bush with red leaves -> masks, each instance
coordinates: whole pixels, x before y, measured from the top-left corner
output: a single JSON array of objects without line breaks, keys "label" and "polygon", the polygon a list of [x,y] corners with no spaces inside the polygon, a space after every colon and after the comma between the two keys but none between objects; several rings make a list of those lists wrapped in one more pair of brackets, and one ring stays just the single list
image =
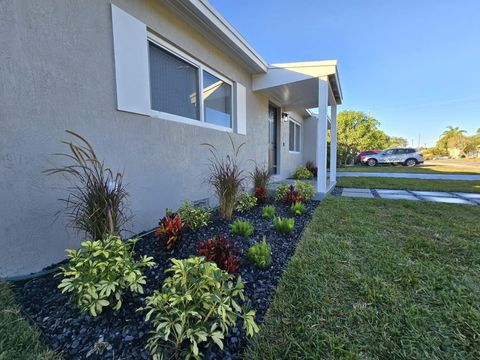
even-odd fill
[{"label": "bush with red leaves", "polygon": [[317,176],[318,170],[317,165],[316,167],[312,161],[307,161],[306,166],[306,167],[313,175],[315,179]]},{"label": "bush with red leaves", "polygon": [[287,190],[285,195],[285,199],[289,204],[293,204],[302,201],[302,198],[295,189],[294,185],[290,185]]},{"label": "bush with red leaves", "polygon": [[157,237],[161,237],[165,238],[165,245],[167,250],[171,250],[177,241],[183,237],[183,230],[185,225],[180,215],[172,213],[167,209],[165,217],[159,222],[159,227],[156,229],[155,234]]},{"label": "bush with red leaves", "polygon": [[215,262],[218,267],[230,273],[235,273],[239,269],[238,256],[239,248],[230,240],[223,235],[198,243],[197,250],[199,256],[204,256],[207,261]]},{"label": "bush with red leaves", "polygon": [[257,199],[257,203],[262,204],[266,202],[268,196],[267,193],[267,189],[264,187],[256,187],[255,190],[254,195]]}]

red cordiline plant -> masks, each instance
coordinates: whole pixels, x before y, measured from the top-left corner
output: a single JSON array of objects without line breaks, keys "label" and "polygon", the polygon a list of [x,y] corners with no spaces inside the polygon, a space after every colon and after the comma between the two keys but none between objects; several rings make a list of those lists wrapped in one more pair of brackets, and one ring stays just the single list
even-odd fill
[{"label": "red cordiline plant", "polygon": [[306,167],[313,175],[315,179],[317,176],[318,170],[317,165],[316,167],[312,161],[307,161],[306,163]]},{"label": "red cordiline plant", "polygon": [[290,185],[287,189],[286,193],[285,194],[285,199],[289,204],[293,204],[301,201],[302,199],[301,195],[297,192],[294,185]]},{"label": "red cordiline plant", "polygon": [[254,195],[257,199],[257,203],[261,204],[265,203],[268,197],[267,193],[267,189],[264,187],[256,187],[254,193]]},{"label": "red cordiline plant", "polygon": [[257,199],[257,203],[265,203],[268,197],[267,188],[270,181],[271,175],[269,169],[265,165],[261,166],[255,162],[255,166],[254,170],[250,174],[253,182],[254,190],[254,195]]},{"label": "red cordiline plant", "polygon": [[158,237],[163,237],[165,240],[165,245],[167,250],[171,250],[174,246],[183,236],[183,230],[185,225],[180,215],[172,213],[167,208],[165,217],[161,219],[159,223],[159,227],[156,229],[155,234]]},{"label": "red cordiline plant", "polygon": [[216,263],[219,268],[230,273],[235,273],[239,268],[238,255],[239,249],[232,240],[228,239],[223,235],[200,242],[197,248],[198,255],[205,257],[206,261],[210,261]]}]

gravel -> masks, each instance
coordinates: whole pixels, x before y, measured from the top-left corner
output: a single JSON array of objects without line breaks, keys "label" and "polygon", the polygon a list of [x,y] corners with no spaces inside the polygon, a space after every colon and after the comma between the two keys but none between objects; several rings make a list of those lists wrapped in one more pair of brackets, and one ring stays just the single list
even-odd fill
[{"label": "gravel", "polygon": [[[152,294],[155,289],[160,289],[166,276],[164,272],[170,264],[169,258],[186,258],[196,254],[196,247],[199,241],[223,234],[234,240],[240,249],[239,261],[241,266],[237,274],[241,276],[245,286],[244,291],[246,299],[256,312],[256,322],[261,323],[272,299],[273,294],[286,264],[293,253],[303,230],[318,202],[307,203],[307,214],[295,217],[295,228],[291,234],[277,234],[273,228],[271,220],[261,218],[262,206],[257,206],[243,214],[236,213],[230,221],[222,220],[217,217],[206,227],[194,232],[189,230],[173,252],[166,251],[161,240],[149,235],[138,242],[135,249],[137,255],[145,254],[153,257],[157,265],[145,271],[147,278],[147,284],[144,295],[127,293],[124,298],[123,306],[119,311],[106,310],[100,315],[96,317],[81,314],[78,309],[72,307],[67,294],[62,294],[57,288],[61,278],[51,274],[22,283],[17,283],[15,289],[16,298],[26,316],[42,331],[45,342],[51,349],[62,353],[65,359],[148,359],[149,354],[145,347],[152,325],[144,320],[145,313],[135,311],[144,304],[144,297]],[[224,349],[220,350],[216,345],[204,350],[206,359],[240,359],[248,341],[239,322],[224,339]],[[262,271],[250,263],[247,258],[248,247],[261,240],[264,235],[272,247],[273,265],[268,269]],[[238,218],[249,220],[255,226],[255,232],[247,239],[231,234],[229,225]],[[288,205],[276,203],[277,215],[291,217]]]}]

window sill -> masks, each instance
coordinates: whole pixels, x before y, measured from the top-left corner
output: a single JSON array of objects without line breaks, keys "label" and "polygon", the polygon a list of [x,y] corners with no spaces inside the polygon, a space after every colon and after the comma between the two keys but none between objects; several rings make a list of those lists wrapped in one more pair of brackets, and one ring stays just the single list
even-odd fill
[{"label": "window sill", "polygon": [[189,118],[172,114],[151,110],[150,116],[154,118],[170,121],[172,121],[195,126],[216,130],[230,133],[234,133],[233,132],[232,128],[229,128],[213,124],[212,124]]},{"label": "window sill", "polygon": [[302,153],[300,151],[296,152],[298,151],[290,151],[289,149],[289,153],[292,154],[300,155]]}]

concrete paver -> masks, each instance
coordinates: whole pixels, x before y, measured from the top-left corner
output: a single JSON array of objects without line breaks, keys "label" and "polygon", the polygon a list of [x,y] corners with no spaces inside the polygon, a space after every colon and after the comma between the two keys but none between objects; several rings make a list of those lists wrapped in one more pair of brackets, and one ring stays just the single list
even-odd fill
[{"label": "concrete paver", "polygon": [[416,191],[410,191],[416,195],[423,196],[428,196],[445,197],[456,197],[456,196],[450,193],[446,192],[442,192],[426,191],[418,191],[414,190]]},{"label": "concrete paver", "polygon": [[[373,198],[378,195],[381,199],[398,199],[414,201],[428,201],[456,204],[475,205],[480,205],[480,193],[455,193],[432,191],[413,191],[390,189],[375,189],[375,190],[362,188],[343,188],[341,195],[345,197],[366,198]],[[374,196],[374,191],[378,194]]]},{"label": "concrete paver", "polygon": [[422,197],[427,201],[438,202],[447,203],[458,204],[475,205],[474,203],[457,197],[451,197],[449,198],[445,197],[427,196]]},{"label": "concrete paver", "polygon": [[410,194],[379,194],[382,199],[391,199],[404,200],[419,201],[420,199]]}]

